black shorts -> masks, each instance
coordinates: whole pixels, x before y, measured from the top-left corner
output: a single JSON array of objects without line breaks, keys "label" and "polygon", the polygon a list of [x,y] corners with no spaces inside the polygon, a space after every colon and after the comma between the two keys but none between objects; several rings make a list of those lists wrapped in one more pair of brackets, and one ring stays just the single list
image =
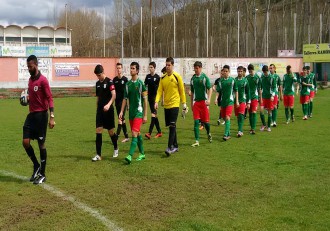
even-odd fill
[{"label": "black shorts", "polygon": [[[118,118],[121,110],[122,103],[118,104],[116,103],[117,118]],[[122,115],[123,120],[125,120],[125,116],[127,107],[126,105],[124,112],[123,110],[123,117]]]},{"label": "black shorts", "polygon": [[47,111],[42,111],[44,112],[33,112],[28,114],[25,121],[23,128],[23,139],[31,139],[33,140],[37,138],[38,142],[42,142],[44,143],[46,139],[47,126],[48,122],[48,115]]},{"label": "black shorts", "polygon": [[105,112],[105,110],[104,112],[102,107],[102,109],[98,109],[96,115],[96,128],[101,127],[106,128],[104,129],[110,130],[114,128],[115,128],[114,108],[113,106],[110,106],[109,110]]},{"label": "black shorts", "polygon": [[165,115],[165,122],[166,126],[168,126],[172,124],[176,124],[176,123],[178,116],[179,111],[179,107],[173,107],[175,108],[164,109]]},{"label": "black shorts", "polygon": [[148,100],[150,111],[152,114],[157,114],[157,111],[154,106],[155,104],[155,98],[150,98],[152,99],[148,99]]}]

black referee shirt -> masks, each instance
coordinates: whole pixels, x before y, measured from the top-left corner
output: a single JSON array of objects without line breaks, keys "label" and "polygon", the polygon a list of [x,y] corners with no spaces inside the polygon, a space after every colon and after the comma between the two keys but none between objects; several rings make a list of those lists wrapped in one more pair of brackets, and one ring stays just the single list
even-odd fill
[{"label": "black referee shirt", "polygon": [[145,85],[147,86],[148,92],[148,98],[150,99],[154,99],[156,97],[158,86],[159,86],[160,78],[158,74],[156,74],[153,76],[150,75],[152,74],[148,74],[145,79]]},{"label": "black referee shirt", "polygon": [[111,93],[112,90],[115,90],[115,87],[113,81],[107,77],[105,77],[105,78],[102,82],[98,81],[96,83],[96,95],[98,98],[98,108],[102,108],[110,101],[112,96]]}]

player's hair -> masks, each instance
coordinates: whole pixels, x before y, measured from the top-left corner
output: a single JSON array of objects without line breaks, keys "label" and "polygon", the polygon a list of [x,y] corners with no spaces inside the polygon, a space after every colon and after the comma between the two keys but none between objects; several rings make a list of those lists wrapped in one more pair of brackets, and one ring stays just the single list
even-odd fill
[{"label": "player's hair", "polygon": [[262,68],[263,73],[264,72],[268,72],[268,70],[269,70],[267,65],[264,65]]},{"label": "player's hair", "polygon": [[135,62],[133,62],[129,65],[131,66],[135,66],[137,71],[139,72],[139,63]]},{"label": "player's hair", "polygon": [[152,62],[149,63],[149,67],[150,65],[153,66],[155,69],[156,67],[156,63],[152,61]]},{"label": "player's hair", "polygon": [[310,66],[306,66],[306,70],[310,70]]},{"label": "player's hair", "polygon": [[168,57],[167,59],[166,57],[166,62],[171,62],[172,65],[174,65],[174,59],[172,57]]},{"label": "player's hair", "polygon": [[194,64],[194,67],[202,67],[202,63],[200,61],[196,61]]},{"label": "player's hair", "polygon": [[102,65],[98,64],[95,68],[94,70],[94,74],[98,75],[104,72],[104,69]]},{"label": "player's hair", "polygon": [[308,70],[306,65],[305,67],[304,65],[303,70]]},{"label": "player's hair", "polygon": [[38,60],[36,56],[35,55],[31,55],[27,58],[27,62],[33,61],[37,66],[38,64]]},{"label": "player's hair", "polygon": [[271,67],[272,65],[275,69],[277,67],[273,64],[270,64]]},{"label": "player's hair", "polygon": [[248,66],[248,70],[254,70],[254,65],[253,64],[249,64]]},{"label": "player's hair", "polygon": [[115,65],[118,66],[123,66],[121,62],[120,64],[119,62]]},{"label": "player's hair", "polygon": [[244,70],[244,67],[243,66],[239,66],[238,65],[237,70]]},{"label": "player's hair", "polygon": [[164,75],[166,72],[166,67],[163,67],[161,71]]},{"label": "player's hair", "polygon": [[291,70],[291,65],[288,65],[286,68],[287,71]]},{"label": "player's hair", "polygon": [[225,65],[224,64],[223,69],[228,69],[230,72],[230,66],[229,65]]},{"label": "player's hair", "polygon": [[247,70],[244,66],[243,68],[243,72],[246,72]]}]

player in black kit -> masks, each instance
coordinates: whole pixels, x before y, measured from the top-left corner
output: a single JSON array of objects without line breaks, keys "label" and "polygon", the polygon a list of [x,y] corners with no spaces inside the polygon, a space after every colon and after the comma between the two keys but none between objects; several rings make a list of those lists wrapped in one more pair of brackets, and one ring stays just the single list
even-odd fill
[{"label": "player in black kit", "polygon": [[149,127],[149,132],[144,135],[149,139],[151,139],[151,135],[153,130],[154,125],[156,125],[157,133],[155,137],[156,138],[158,138],[162,136],[162,134],[157,115],[157,110],[154,108],[155,100],[159,84],[160,79],[159,75],[155,73],[155,70],[156,66],[155,62],[150,62],[149,65],[150,74],[147,75],[145,79],[145,85],[147,86],[148,92],[148,100],[150,108],[151,113],[151,123]]},{"label": "player in black kit", "polygon": [[101,156],[102,138],[102,134],[103,128],[107,129],[114,147],[113,157],[118,157],[118,147],[117,143],[118,137],[114,131],[115,127],[115,123],[113,102],[115,101],[116,97],[115,87],[112,80],[107,77],[104,73],[104,69],[102,65],[96,65],[94,72],[98,79],[99,79],[96,83],[97,108],[96,119],[96,156],[92,158],[92,161],[99,161],[103,158]]},{"label": "player in black kit", "polygon": [[[117,75],[113,80],[115,86],[116,94],[116,98],[115,102],[117,114],[118,117],[121,110],[121,108],[122,102],[124,98],[124,90],[125,86],[128,81],[127,77],[123,76],[122,71],[122,65],[121,63],[117,63],[116,66],[117,71]],[[125,120],[125,116],[126,108],[123,113],[122,121],[118,119],[117,135],[119,136],[122,128],[125,138],[121,141],[123,142],[127,142],[129,141],[126,124]]]}]

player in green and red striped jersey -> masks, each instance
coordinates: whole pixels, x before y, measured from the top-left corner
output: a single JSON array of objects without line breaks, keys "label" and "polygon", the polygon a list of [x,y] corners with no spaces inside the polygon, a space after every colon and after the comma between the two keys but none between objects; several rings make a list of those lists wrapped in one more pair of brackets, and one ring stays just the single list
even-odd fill
[{"label": "player in green and red striped jersey", "polygon": [[313,105],[313,100],[315,96],[315,95],[317,92],[317,84],[315,74],[310,71],[310,66],[306,66],[307,70],[307,74],[310,79],[312,86],[310,88],[310,96],[309,109],[308,116],[311,117],[312,117]]},{"label": "player in green and red striped jersey", "polygon": [[194,63],[194,69],[195,73],[191,79],[190,84],[192,94],[190,95],[191,99],[191,107],[193,111],[194,125],[195,143],[190,146],[195,147],[199,146],[199,122],[203,122],[205,128],[207,132],[209,142],[212,142],[212,137],[210,131],[210,126],[209,121],[210,119],[209,108],[211,98],[212,90],[210,81],[206,74],[202,72],[202,64],[199,60]]},{"label": "player in green and red striped jersey", "polygon": [[271,132],[270,124],[271,126],[272,118],[272,111],[274,107],[273,100],[274,102],[275,92],[275,81],[271,74],[268,73],[268,69],[269,70],[267,65],[264,65],[262,69],[263,73],[261,77],[261,85],[262,93],[260,101],[261,108],[260,112],[260,116],[262,121],[262,127],[259,129],[263,132],[266,127],[265,118],[264,116],[265,108],[268,115],[267,131]]},{"label": "player in green and red striped jersey", "polygon": [[286,123],[288,124],[290,120],[289,115],[289,107],[290,109],[291,117],[291,121],[294,122],[294,96],[295,90],[294,86],[297,81],[297,77],[296,76],[291,70],[291,66],[289,64],[286,68],[287,73],[283,76],[283,95],[281,99],[283,101],[285,109]]},{"label": "player in green and red striped jersey", "polygon": [[219,97],[219,93],[216,90],[217,86],[219,82],[223,76],[223,69],[221,69],[220,77],[216,79],[212,88],[213,90],[216,94],[215,100],[214,103],[216,105],[220,108],[219,116],[218,117],[217,124],[220,125],[220,124],[224,125],[225,123],[225,121],[222,122],[221,119],[222,118],[221,115],[221,107],[220,107],[221,97]]},{"label": "player in green and red striped jersey", "polygon": [[221,103],[220,101],[221,109],[221,114],[223,118],[225,121],[225,131],[224,135],[223,140],[226,141],[231,138],[230,137],[230,118],[232,113],[234,102],[234,93],[235,95],[236,100],[235,104],[239,106],[238,100],[238,96],[237,87],[235,87],[235,82],[234,78],[229,76],[230,71],[230,67],[228,65],[224,65],[223,68],[223,73],[224,75],[219,82],[216,89],[219,94],[219,97],[221,97]]},{"label": "player in green and red striped jersey", "polygon": [[276,72],[276,66],[273,64],[271,64],[269,68],[270,73],[274,79],[274,83],[275,85],[274,90],[275,88],[275,94],[273,104],[274,104],[274,108],[272,111],[272,121],[271,126],[276,127],[277,125],[276,120],[277,122],[278,105],[278,101],[282,96],[282,89],[281,80],[279,76]]},{"label": "player in green and red striped jersey", "polygon": [[300,86],[300,103],[302,104],[302,108],[304,116],[303,115],[303,120],[307,120],[308,118],[307,119],[309,109],[310,91],[310,87],[312,87],[311,79],[308,77],[307,72],[307,67],[303,67],[303,74],[300,78],[300,82],[299,80]]},{"label": "player in green and red striped jersey", "polygon": [[[250,105],[250,91],[248,81],[243,75],[243,69],[245,69],[241,66],[240,65],[237,69],[238,76],[235,79],[235,83],[238,93],[238,99],[239,105],[236,105],[235,110],[235,115],[237,116],[238,126],[238,130],[237,137],[239,137],[243,136],[243,128],[245,109],[249,109]],[[235,99],[236,103],[237,99]]]},{"label": "player in green and red striped jersey", "polygon": [[249,112],[249,119],[251,130],[250,129],[250,134],[255,134],[256,125],[257,121],[257,115],[256,115],[258,108],[258,102],[261,95],[261,81],[260,77],[256,74],[254,72],[254,66],[251,64],[248,65],[248,70],[249,74],[246,78],[249,84],[250,92],[250,100],[251,100]]}]

